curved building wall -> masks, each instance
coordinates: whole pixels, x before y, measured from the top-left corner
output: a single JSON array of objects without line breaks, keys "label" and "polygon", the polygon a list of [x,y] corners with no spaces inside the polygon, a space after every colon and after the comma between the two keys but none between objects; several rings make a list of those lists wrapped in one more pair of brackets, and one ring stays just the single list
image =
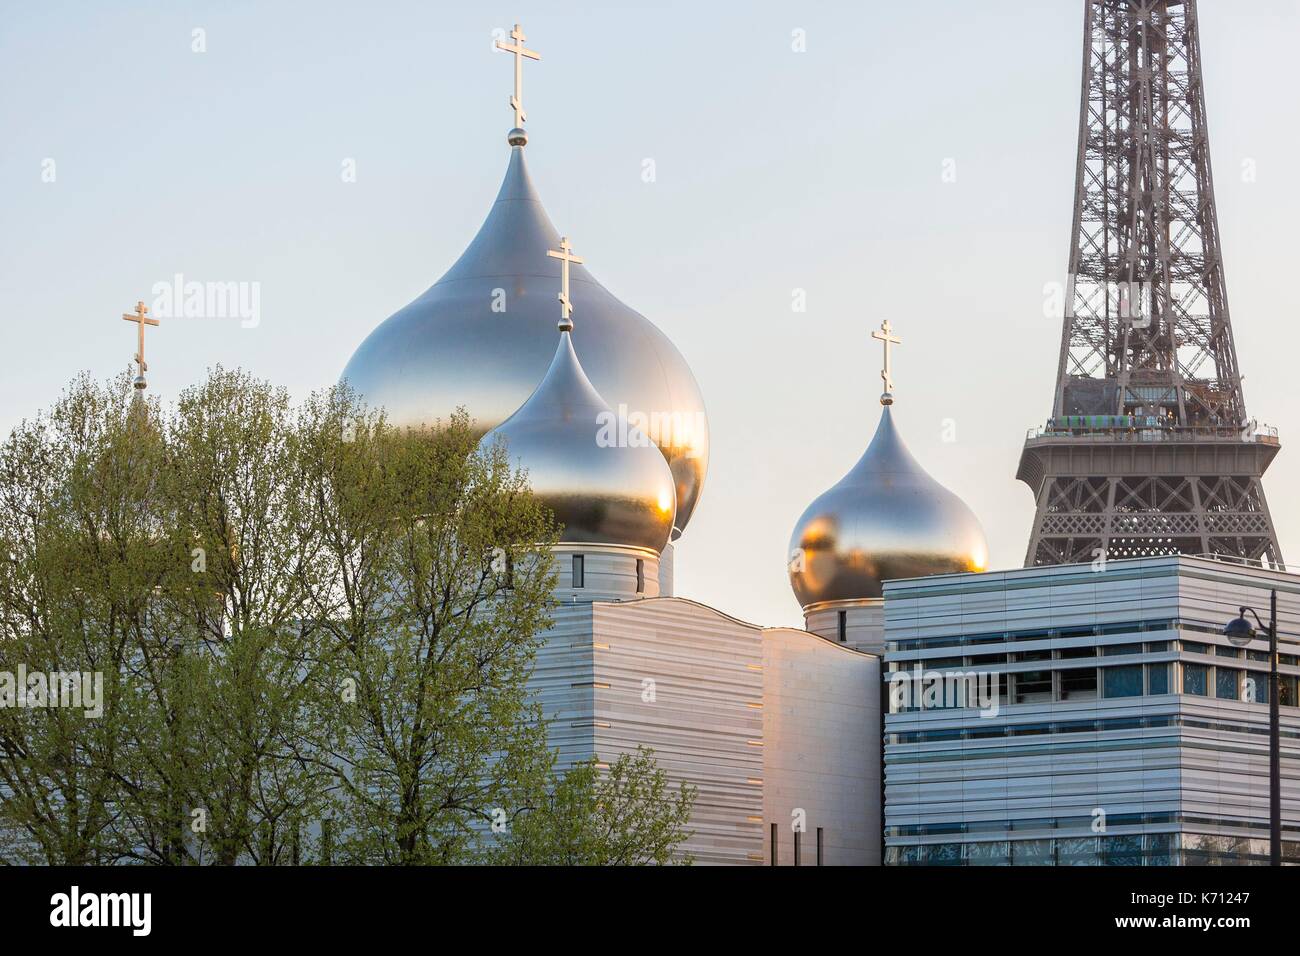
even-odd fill
[{"label": "curved building wall", "polygon": [[796,629],[764,630],[696,602],[670,597],[569,602],[563,590],[532,677],[562,768],[594,756],[604,764],[648,746],[674,787],[685,781],[698,789],[690,837],[682,849],[701,864],[769,865],[772,824],[778,828],[778,864],[793,864],[793,812],[802,809],[808,830],[801,838],[802,864],[816,865],[816,828],[823,828],[825,864],[878,864],[880,840],[879,659]]}]

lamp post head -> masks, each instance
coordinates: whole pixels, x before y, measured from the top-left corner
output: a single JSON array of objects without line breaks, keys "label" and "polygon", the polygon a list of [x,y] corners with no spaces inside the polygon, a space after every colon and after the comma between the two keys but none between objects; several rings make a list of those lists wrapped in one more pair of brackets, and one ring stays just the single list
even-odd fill
[{"label": "lamp post head", "polygon": [[1245,616],[1246,608],[1242,607],[1239,616],[1226,624],[1223,629],[1223,633],[1234,646],[1241,647],[1248,645],[1255,636],[1255,629]]}]

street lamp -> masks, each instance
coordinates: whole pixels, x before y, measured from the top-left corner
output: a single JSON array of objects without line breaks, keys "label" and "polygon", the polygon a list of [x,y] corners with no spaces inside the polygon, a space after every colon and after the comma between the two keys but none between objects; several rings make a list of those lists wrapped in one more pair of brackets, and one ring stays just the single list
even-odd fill
[{"label": "street lamp", "polygon": [[1254,608],[1242,607],[1237,618],[1226,624],[1222,632],[1234,646],[1245,647],[1255,638],[1256,630],[1246,618],[1247,610],[1253,616],[1260,629],[1267,631],[1269,642],[1270,673],[1269,682],[1270,736],[1270,865],[1279,867],[1281,859],[1280,739],[1279,694],[1277,631],[1277,591],[1272,589],[1270,597],[1270,621],[1266,628]]}]

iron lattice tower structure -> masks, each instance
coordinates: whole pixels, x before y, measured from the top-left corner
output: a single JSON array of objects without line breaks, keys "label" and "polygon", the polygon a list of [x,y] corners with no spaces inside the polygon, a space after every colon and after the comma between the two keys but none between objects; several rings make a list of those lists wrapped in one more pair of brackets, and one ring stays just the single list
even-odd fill
[{"label": "iron lattice tower structure", "polygon": [[1088,0],[1085,5],[1085,40],[1074,214],[1064,322],[1052,418],[1027,438],[1017,474],[1035,493],[1037,509],[1025,564],[1031,566],[1177,553],[1225,555],[1279,566],[1282,559],[1260,479],[1279,449],[1276,431],[1258,429],[1246,413],[1228,309],[1211,167],[1195,0]]}]

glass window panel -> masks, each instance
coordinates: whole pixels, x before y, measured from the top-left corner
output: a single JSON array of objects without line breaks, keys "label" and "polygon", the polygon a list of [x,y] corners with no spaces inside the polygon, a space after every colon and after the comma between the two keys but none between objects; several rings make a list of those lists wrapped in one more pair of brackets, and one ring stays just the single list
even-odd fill
[{"label": "glass window panel", "polygon": [[1084,669],[1070,669],[1061,671],[1061,700],[1095,699],[1097,695],[1097,670],[1091,667]]},{"label": "glass window panel", "polygon": [[943,657],[941,658],[922,658],[921,663],[925,669],[960,668],[964,666],[962,657]]},{"label": "glass window panel", "polygon": [[1015,675],[1015,693],[1016,703],[1050,701],[1052,697],[1052,672],[1048,670],[1022,672]]},{"label": "glass window panel", "polygon": [[1236,648],[1228,646],[1216,646],[1215,651],[1216,656],[1235,659],[1240,657],[1240,651]]},{"label": "glass window panel", "polygon": [[1015,830],[1038,830],[1051,829],[1055,828],[1056,822],[1055,818],[1020,818],[1011,821],[1010,825],[1010,829]]},{"label": "glass window panel", "polygon": [[[1280,675],[1279,699],[1282,706],[1297,706],[1297,677],[1292,675]],[[1260,692],[1258,700],[1267,700],[1266,683],[1266,677],[1261,682]]]},{"label": "glass window panel", "polygon": [[1165,866],[1172,865],[1174,861],[1174,844],[1172,834],[1165,833],[1145,834],[1145,865],[1152,866]]},{"label": "glass window panel", "polygon": [[1183,694],[1203,696],[1208,696],[1208,666],[1196,664],[1183,664]]},{"label": "glass window panel", "polygon": [[1148,666],[1148,692],[1153,695],[1169,694],[1169,664],[1153,664]]},{"label": "glass window panel", "polygon": [[1142,835],[1127,835],[1101,838],[1103,862],[1108,866],[1142,866]]},{"label": "glass window panel", "polygon": [[1012,736],[1034,736],[1047,734],[1051,733],[1051,725],[1044,723],[1034,723],[1032,724],[1021,724],[1013,725],[1007,728],[1007,735]]},{"label": "glass window panel", "polygon": [[962,862],[962,845],[958,843],[948,843],[925,846],[925,864],[933,866],[960,866]]},{"label": "glass window panel", "polygon": [[1026,662],[1051,660],[1051,650],[1039,650],[1037,651],[1030,651],[1012,655],[1012,660]]},{"label": "glass window panel", "polygon": [[1009,843],[1005,841],[995,842],[970,843],[965,845],[965,857],[968,865],[975,866],[1002,866],[1009,865],[1011,861]]},{"label": "glass window panel", "polygon": [[1085,838],[1063,838],[1057,840],[1058,865],[1081,866],[1099,865],[1098,837],[1087,837]]},{"label": "glass window panel", "polygon": [[1135,697],[1142,695],[1142,669],[1141,665],[1107,668],[1103,669],[1104,685],[1104,697],[1109,698]]},{"label": "glass window panel", "polygon": [[897,851],[898,859],[898,865],[906,866],[913,865],[920,865],[923,847],[915,845],[893,848]]},{"label": "glass window panel", "polygon": [[1234,669],[1219,667],[1216,671],[1216,696],[1220,699],[1238,700],[1240,696],[1240,680],[1241,672]]},{"label": "glass window panel", "polygon": [[1029,840],[1015,841],[1011,842],[1012,858],[1012,864],[1019,866],[1045,866],[1054,864],[1053,841],[1049,839]]},{"label": "glass window panel", "polygon": [[1121,656],[1141,653],[1144,646],[1140,643],[1128,644],[1110,645],[1103,647],[1103,654],[1106,656]]}]

